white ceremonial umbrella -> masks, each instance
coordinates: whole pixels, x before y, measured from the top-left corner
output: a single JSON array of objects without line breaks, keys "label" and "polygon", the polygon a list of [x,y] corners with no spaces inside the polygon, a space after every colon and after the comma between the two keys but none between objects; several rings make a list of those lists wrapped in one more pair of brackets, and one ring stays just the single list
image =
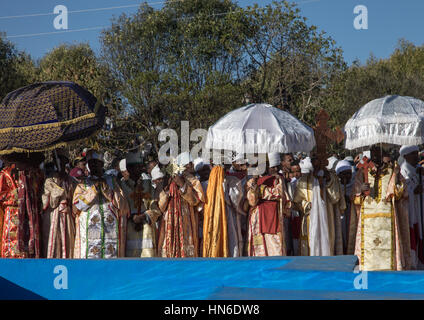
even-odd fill
[{"label": "white ceremonial umbrella", "polygon": [[345,136],[345,147],[350,150],[363,147],[379,144],[412,145],[419,145],[424,143],[424,102],[416,98],[396,95],[391,95],[370,101],[358,110],[347,122],[344,128]]},{"label": "white ceremonial umbrella", "polygon": [[231,150],[240,153],[263,153],[278,152],[282,153],[305,152],[309,152],[315,147],[315,142],[314,131],[291,114],[267,104],[251,104],[232,111],[225,115],[209,128],[205,145],[206,149],[212,149]]}]

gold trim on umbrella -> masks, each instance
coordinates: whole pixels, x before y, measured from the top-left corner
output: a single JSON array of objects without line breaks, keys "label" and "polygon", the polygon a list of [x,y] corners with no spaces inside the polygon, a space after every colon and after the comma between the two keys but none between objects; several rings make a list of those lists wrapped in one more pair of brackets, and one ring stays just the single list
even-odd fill
[{"label": "gold trim on umbrella", "polygon": [[51,123],[45,124],[41,124],[33,125],[22,127],[15,127],[0,129],[0,133],[17,132],[21,132],[40,129],[45,129],[52,128],[74,124],[81,121],[94,118],[96,117],[96,113],[90,113],[83,116],[73,119],[60,122]]}]

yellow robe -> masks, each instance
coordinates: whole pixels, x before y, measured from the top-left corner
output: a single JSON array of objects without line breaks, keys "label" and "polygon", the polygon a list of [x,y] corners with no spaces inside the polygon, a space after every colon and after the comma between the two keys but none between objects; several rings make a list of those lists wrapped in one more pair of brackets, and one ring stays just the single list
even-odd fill
[{"label": "yellow robe", "polygon": [[371,189],[370,196],[365,197],[361,196],[361,189],[364,179],[364,175],[361,168],[356,175],[352,198],[354,206],[354,218],[351,222],[351,230],[357,232],[352,232],[355,237],[355,253],[358,257],[359,261],[360,269],[365,271],[380,270],[401,270],[410,268],[410,262],[409,227],[407,207],[407,193],[402,177],[397,185],[395,182],[395,174],[393,168],[386,168],[382,173],[377,184],[375,177],[376,173],[368,170],[368,180]]},{"label": "yellow robe", "polygon": [[[325,189],[326,193],[326,205],[328,228],[330,244],[330,254],[333,255],[336,253],[341,255],[342,245],[341,229],[339,226],[339,215],[337,211],[342,213],[346,206],[344,198],[341,193],[340,183],[337,177],[334,173],[330,172],[330,180],[326,185]],[[293,200],[297,207],[301,213],[301,228],[299,246],[300,246],[299,251],[302,256],[310,256],[309,243],[310,206],[312,202],[313,192],[313,174],[310,173],[300,178],[297,184]]]},{"label": "yellow robe", "polygon": [[227,228],[227,222],[224,191],[223,189],[223,185],[225,174],[223,167],[219,166],[215,166],[212,170],[210,174],[204,211],[203,234],[203,257],[227,257],[229,256]]},{"label": "yellow robe", "polygon": [[[149,218],[149,222],[142,225],[141,230],[136,230],[136,224],[129,219],[123,218],[124,222],[126,225],[126,231],[125,257],[156,257],[157,253],[157,237],[156,222],[162,213],[159,211],[157,200],[154,200],[141,193],[137,194],[136,190],[136,183],[130,179],[126,180],[122,179],[121,181],[122,189],[128,202],[131,213],[137,213],[138,209],[138,204],[140,204],[140,211],[146,213]],[[140,199],[135,199],[133,198],[138,195]]]}]

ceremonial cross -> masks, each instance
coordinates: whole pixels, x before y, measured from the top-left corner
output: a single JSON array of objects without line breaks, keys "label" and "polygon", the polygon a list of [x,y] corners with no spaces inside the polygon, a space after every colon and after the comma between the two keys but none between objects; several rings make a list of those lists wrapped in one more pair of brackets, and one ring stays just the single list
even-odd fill
[{"label": "ceremonial cross", "polygon": [[[362,162],[357,165],[358,170],[360,168],[364,169],[363,170],[364,178],[364,183],[368,183],[368,174],[370,167],[371,169],[375,168],[375,166],[373,162],[369,160],[366,156],[364,156],[361,161]],[[363,193],[366,194],[364,195],[369,196],[370,195],[370,191],[369,190]]]},{"label": "ceremonial cross", "polygon": [[149,199],[152,197],[151,196],[150,192],[143,192],[143,187],[140,181],[138,181],[135,187],[135,190],[131,193],[129,197],[133,200],[134,204],[134,207],[137,208],[138,214],[140,214],[142,205],[144,204],[143,199]]},{"label": "ceremonial cross", "polygon": [[340,143],[344,139],[344,135],[341,129],[338,126],[333,132],[328,126],[329,114],[322,108],[316,117],[317,123],[314,129],[316,142],[316,153],[319,163],[320,169],[324,169],[328,165],[327,145],[332,142]]},{"label": "ceremonial cross", "polygon": [[[329,114],[322,108],[316,116],[317,123],[314,129],[316,142],[316,155],[318,163],[318,168],[314,168],[314,170],[324,170],[328,164],[327,145],[334,141],[340,143],[344,138],[344,134],[338,126],[335,131],[331,130],[328,126]],[[323,176],[318,178],[320,186],[321,196],[323,195]]]},{"label": "ceremonial cross", "polygon": [[135,189],[135,191],[130,194],[130,198],[133,200],[134,206],[137,210],[138,214],[142,213],[141,212],[142,199],[143,199],[145,195],[141,190],[141,186],[138,184]]},{"label": "ceremonial cross", "polygon": [[380,246],[378,245],[382,243],[378,237],[373,241],[377,247],[378,246]]}]

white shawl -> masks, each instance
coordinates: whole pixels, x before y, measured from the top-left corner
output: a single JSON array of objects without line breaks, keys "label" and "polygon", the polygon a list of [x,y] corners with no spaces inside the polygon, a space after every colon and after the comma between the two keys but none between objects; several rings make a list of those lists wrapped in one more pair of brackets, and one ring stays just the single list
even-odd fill
[{"label": "white shawl", "polygon": [[324,199],[321,198],[319,180],[313,177],[313,188],[312,203],[310,215],[309,236],[309,240],[310,256],[330,256],[330,245],[328,225],[326,207],[326,192],[324,192]]}]

